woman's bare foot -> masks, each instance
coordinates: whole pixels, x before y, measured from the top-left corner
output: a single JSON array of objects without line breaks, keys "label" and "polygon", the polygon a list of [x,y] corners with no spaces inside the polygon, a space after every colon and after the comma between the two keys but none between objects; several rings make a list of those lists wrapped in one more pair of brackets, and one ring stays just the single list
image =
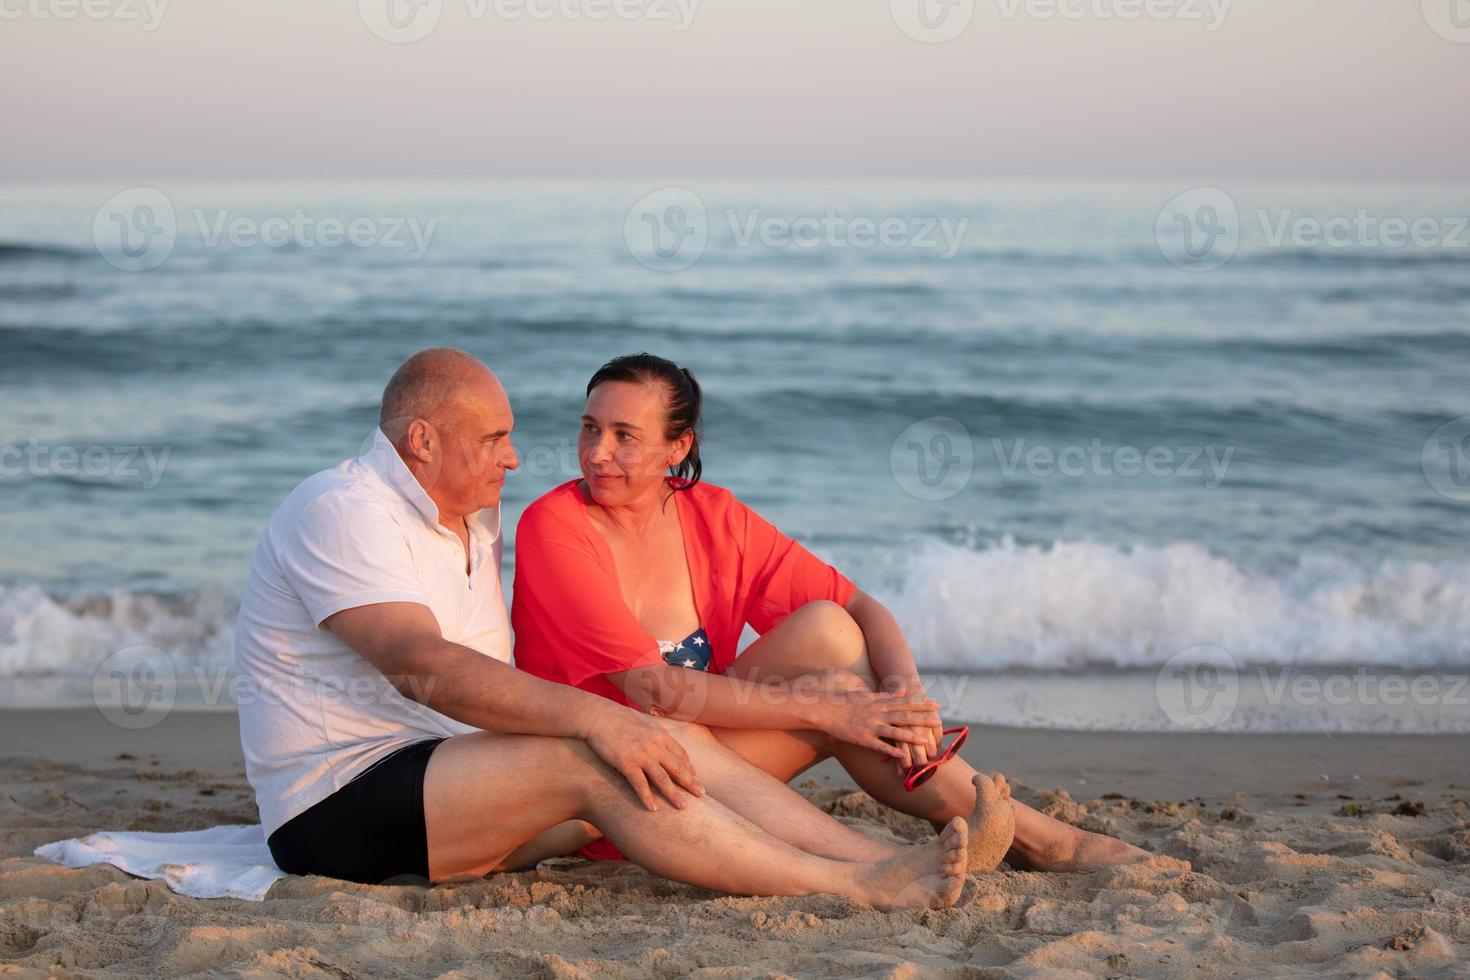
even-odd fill
[{"label": "woman's bare foot", "polygon": [[952,906],[958,899],[965,881],[969,827],[963,819],[955,816],[935,840],[905,848],[902,854],[892,859],[861,866],[858,876],[859,900],[879,908],[942,908]]},{"label": "woman's bare foot", "polygon": [[972,780],[976,790],[976,804],[967,822],[969,828],[968,869],[970,873],[988,872],[996,868],[1011,848],[1015,832],[1015,813],[1010,788],[1004,776],[999,773],[989,776],[977,773]]},{"label": "woman's bare foot", "polygon": [[1089,872],[1122,865],[1143,864],[1183,871],[1193,870],[1189,862],[1170,857],[1154,854],[1118,839],[1073,828],[1073,832],[1045,849],[1044,853],[1032,855],[1022,853],[1025,863],[1033,870],[1059,872]]}]

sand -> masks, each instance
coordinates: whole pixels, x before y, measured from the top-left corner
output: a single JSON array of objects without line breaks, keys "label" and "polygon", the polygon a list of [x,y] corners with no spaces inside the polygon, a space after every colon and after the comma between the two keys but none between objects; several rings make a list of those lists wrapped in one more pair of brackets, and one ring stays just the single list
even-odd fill
[{"label": "sand", "polygon": [[[70,871],[30,855],[37,844],[102,829],[183,830],[258,819],[240,762],[234,716],[178,713],[146,732],[122,732],[91,711],[0,711],[0,973],[42,975],[607,976],[1019,977],[1024,976],[1303,976],[1470,977],[1470,738],[1084,734],[976,728],[964,753],[978,765],[1008,773],[1017,797],[1073,822],[1194,863],[1192,874],[1140,866],[1088,874],[995,873],[971,876],[958,906],[944,911],[880,913],[831,896],[788,900],[731,898],[664,881],[629,865],[548,862],[537,871],[438,887],[366,886],[315,877],[286,877],[260,902],[190,899],[106,865]],[[824,809],[873,832],[917,840],[928,828],[885,810],[824,767],[798,786]]]}]

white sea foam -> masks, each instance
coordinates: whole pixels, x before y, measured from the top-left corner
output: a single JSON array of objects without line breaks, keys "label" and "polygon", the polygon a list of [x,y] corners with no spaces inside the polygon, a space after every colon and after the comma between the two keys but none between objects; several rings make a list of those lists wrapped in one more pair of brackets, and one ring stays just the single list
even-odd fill
[{"label": "white sea foam", "polygon": [[[1470,564],[1387,560],[1369,567],[1338,558],[1310,556],[1276,570],[1248,569],[1190,544],[1125,548],[1083,541],[1031,547],[1008,540],[977,550],[930,540],[899,552],[841,563],[896,611],[923,669],[969,676],[1009,671],[1014,704],[1004,699],[994,676],[976,689],[1001,702],[972,703],[975,690],[960,700],[984,718],[1012,724],[1049,724],[1076,727],[1155,727],[1157,706],[1095,718],[1079,709],[1077,699],[1039,698],[1024,676],[1070,670],[1095,679],[1086,689],[1123,694],[1118,670],[1155,674],[1178,653],[1198,647],[1224,648],[1245,673],[1256,666],[1309,669],[1351,664],[1395,671],[1433,670],[1461,674],[1470,669]],[[167,654],[179,677],[218,685],[230,674],[236,600],[215,588],[173,596],[123,590],[85,598],[59,598],[32,584],[0,588],[0,677],[7,680],[6,705],[88,703],[91,676],[108,657],[133,647],[150,647]],[[1316,729],[1407,724],[1410,730],[1436,730],[1432,712],[1411,722],[1348,719],[1292,710],[1287,721]],[[866,567],[886,569],[887,582],[866,572]],[[1243,708],[1234,724],[1251,718]]]},{"label": "white sea foam", "polygon": [[153,647],[169,656],[179,671],[228,669],[232,661],[233,629],[237,604],[218,590],[208,589],[177,596],[119,590],[103,596],[63,599],[52,596],[33,584],[0,589],[0,677],[89,677],[108,656],[131,647]]},{"label": "white sea foam", "polygon": [[1368,567],[1333,557],[1305,556],[1290,567],[1273,570],[1246,569],[1191,544],[1126,548],[1083,542],[1027,547],[1008,540],[979,551],[930,540],[918,543],[906,558],[890,565],[887,587],[874,590],[896,613],[922,667],[972,671],[1156,667],[1180,652],[1199,645],[1223,646],[1241,665],[1374,665],[1400,667],[1465,667],[1470,664],[1470,564],[1388,560]]}]

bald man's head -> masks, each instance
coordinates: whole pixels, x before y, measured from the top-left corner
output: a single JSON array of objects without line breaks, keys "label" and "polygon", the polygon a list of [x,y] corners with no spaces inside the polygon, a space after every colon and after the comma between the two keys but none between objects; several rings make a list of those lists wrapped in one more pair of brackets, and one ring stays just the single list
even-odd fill
[{"label": "bald man's head", "polygon": [[422,418],[441,428],[457,409],[460,400],[490,393],[501,394],[503,389],[493,372],[477,358],[463,350],[443,347],[423,350],[411,356],[397,369],[384,390],[380,411],[380,425],[391,440],[398,441],[405,427],[416,418]]},{"label": "bald man's head", "polygon": [[413,355],[398,368],[385,389],[380,412],[380,426],[406,466],[438,507],[442,523],[453,527],[465,515],[498,504],[506,472],[520,465],[509,435],[515,423],[506,392],[496,376],[472,354],[452,348],[432,348]]}]

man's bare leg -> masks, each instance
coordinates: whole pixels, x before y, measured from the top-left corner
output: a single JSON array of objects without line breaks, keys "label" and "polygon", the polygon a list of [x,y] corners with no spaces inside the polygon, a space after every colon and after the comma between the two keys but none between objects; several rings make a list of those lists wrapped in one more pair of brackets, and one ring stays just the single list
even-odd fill
[{"label": "man's bare leg", "polygon": [[686,799],[683,809],[665,803],[656,813],[646,810],[623,779],[580,741],[479,732],[446,739],[431,755],[423,789],[431,881],[471,880],[508,866],[511,858],[551,831],[578,819],[597,827],[635,862],[664,877],[733,894],[770,895],[840,894],[877,907],[942,907],[954,903],[963,885],[968,832],[963,820],[952,821],[934,841],[906,848],[899,856],[880,862],[845,862],[814,856],[779,840],[709,796]]},{"label": "man's bare leg", "polygon": [[[1185,864],[1155,855],[1120,840],[1079,830],[1011,799],[1010,815],[1000,801],[1009,800],[1009,788],[1003,777],[986,777],[959,757],[945,763],[928,782],[912,793],[904,790],[895,762],[877,752],[833,740],[821,733],[789,733],[752,730],[715,729],[716,736],[745,759],[786,782],[825,758],[835,757],[862,789],[884,805],[941,826],[958,815],[968,818],[971,828],[971,871],[989,870],[1004,856],[1012,865],[1047,871],[1085,871],[1113,865],[1149,861]],[[839,605],[820,601],[801,608],[742,652],[727,673],[753,680],[792,680],[834,669],[850,671],[871,689],[875,682],[861,630]],[[999,844],[1013,825],[1014,836],[1007,853]],[[809,754],[798,750],[797,745],[809,746]]]},{"label": "man's bare leg", "polygon": [[[655,719],[682,745],[708,794],[781,841],[814,855],[845,861],[878,861],[896,857],[905,849],[902,845],[874,838],[829,817],[786,784],[747,761],[725,745],[705,726],[664,718]],[[567,854],[602,836],[596,828],[582,821],[571,821],[543,833],[506,861],[507,867],[520,867],[548,857]]]}]

